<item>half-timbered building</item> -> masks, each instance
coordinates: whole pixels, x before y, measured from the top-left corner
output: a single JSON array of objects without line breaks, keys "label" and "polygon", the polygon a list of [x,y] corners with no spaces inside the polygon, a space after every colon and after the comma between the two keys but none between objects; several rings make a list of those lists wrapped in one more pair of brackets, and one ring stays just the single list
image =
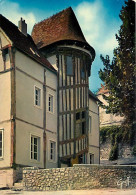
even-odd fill
[{"label": "half-timbered building", "polygon": [[87,158],[89,143],[88,137],[88,133],[89,105],[89,80],[91,65],[95,57],[95,52],[93,48],[88,44],[84,36],[73,11],[71,8],[69,8],[47,19],[40,22],[33,27],[32,33],[32,37],[35,43],[39,49],[57,71],[57,77],[58,87],[57,89],[58,97],[58,155],[59,163],[62,164],[72,165],[74,163],[87,163]]},{"label": "half-timbered building", "polygon": [[68,8],[53,16],[34,25],[31,37],[27,32],[27,25],[21,17],[18,27],[8,20],[4,16],[0,15],[0,187],[11,186],[17,178],[19,167],[30,166],[35,166],[41,168],[48,168],[70,166],[79,163],[99,163],[99,116],[97,103],[98,99],[89,91],[89,79],[92,63],[95,57],[95,51],[87,42],[78,23],[72,8]]}]

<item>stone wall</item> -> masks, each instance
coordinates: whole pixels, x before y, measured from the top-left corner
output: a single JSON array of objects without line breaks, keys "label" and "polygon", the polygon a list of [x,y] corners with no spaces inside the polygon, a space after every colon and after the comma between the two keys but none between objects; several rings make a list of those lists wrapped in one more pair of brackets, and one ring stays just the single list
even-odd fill
[{"label": "stone wall", "polygon": [[103,188],[108,188],[106,187],[113,188],[136,188],[136,166],[117,166],[111,165],[113,166],[93,165],[74,165],[74,167],[60,168],[47,169],[25,168],[23,171],[23,181],[25,190],[44,190],[48,191],[53,190],[78,190],[82,189]]},{"label": "stone wall", "polygon": [[109,156],[111,149],[111,143],[110,139],[107,139],[105,143],[100,144],[100,164],[115,165],[116,164],[120,165],[122,164],[127,165],[131,165],[136,164],[136,156],[133,156],[132,153],[132,147],[129,146],[131,145],[126,144],[122,144],[120,143],[118,147],[118,159],[114,161],[109,161]]}]

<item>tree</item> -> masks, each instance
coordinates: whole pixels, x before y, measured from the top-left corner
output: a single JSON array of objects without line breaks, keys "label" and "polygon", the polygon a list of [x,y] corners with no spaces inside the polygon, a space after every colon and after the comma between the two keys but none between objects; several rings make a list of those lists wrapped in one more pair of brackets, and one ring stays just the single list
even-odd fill
[{"label": "tree", "polygon": [[105,87],[109,90],[109,97],[103,96],[104,99],[109,103],[108,106],[102,105],[102,107],[106,109],[107,113],[119,114],[125,117],[123,125],[124,129],[124,140],[133,140],[136,129],[136,98],[136,78],[135,55],[135,2],[131,0],[127,0],[129,1],[125,1],[125,6],[123,6],[119,16],[122,21],[122,24],[119,31],[116,35],[116,38],[118,42],[118,47],[113,50],[114,56],[111,63],[108,54],[105,58],[101,55],[100,57],[104,65],[104,69],[99,71],[99,76],[104,83],[105,83]]}]

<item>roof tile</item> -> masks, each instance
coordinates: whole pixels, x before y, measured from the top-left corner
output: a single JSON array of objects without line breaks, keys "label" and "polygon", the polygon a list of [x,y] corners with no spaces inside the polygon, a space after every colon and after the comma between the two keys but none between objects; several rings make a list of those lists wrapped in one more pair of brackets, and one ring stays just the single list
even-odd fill
[{"label": "roof tile", "polygon": [[34,41],[39,47],[40,48],[42,48],[53,43],[64,40],[73,40],[82,42],[88,44],[86,41],[78,22],[74,13],[71,7],[70,7],[66,9],[49,18],[42,21],[34,25],[32,32],[32,37]]},{"label": "roof tile", "polygon": [[38,62],[47,67],[55,71],[55,70],[45,57],[41,54],[34,42],[32,38],[28,33],[26,37],[23,33],[20,32],[20,31],[16,25],[15,25],[6,18],[0,14],[0,26],[2,29],[13,43],[15,47],[22,51],[31,57]]}]

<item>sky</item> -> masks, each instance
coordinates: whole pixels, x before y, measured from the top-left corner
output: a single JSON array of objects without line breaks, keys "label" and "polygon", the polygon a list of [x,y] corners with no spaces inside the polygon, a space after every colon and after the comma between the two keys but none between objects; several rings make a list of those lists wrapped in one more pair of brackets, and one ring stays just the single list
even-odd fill
[{"label": "sky", "polygon": [[21,17],[26,20],[28,27],[28,33],[31,34],[32,28],[34,24],[51,16],[71,6],[76,16],[87,42],[95,49],[96,55],[94,62],[92,64],[91,71],[91,75],[89,79],[89,88],[95,93],[101,86],[102,81],[99,79],[98,70],[103,69],[103,65],[100,59],[101,54],[104,56],[109,55],[111,60],[113,56],[113,49],[117,47],[117,42],[115,36],[120,28],[121,22],[119,15],[121,9],[124,4],[124,0],[28,0],[0,0],[0,14],[1,14],[17,25]]}]

